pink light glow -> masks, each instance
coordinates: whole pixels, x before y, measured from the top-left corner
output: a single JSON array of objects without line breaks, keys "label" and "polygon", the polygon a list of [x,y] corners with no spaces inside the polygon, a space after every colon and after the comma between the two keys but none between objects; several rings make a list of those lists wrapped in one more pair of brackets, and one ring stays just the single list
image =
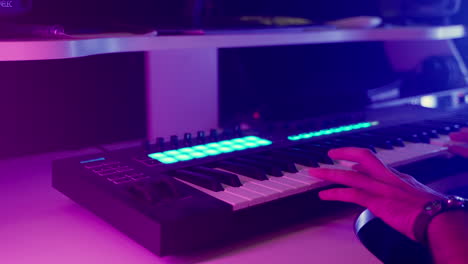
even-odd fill
[{"label": "pink light glow", "polygon": [[0,161],[0,190],[2,201],[2,209],[0,219],[0,242],[1,263],[15,264],[96,263],[128,264],[129,263],[150,264],[166,263],[170,264],[207,263],[298,263],[347,263],[351,257],[357,263],[380,263],[357,240],[352,231],[354,216],[353,212],[324,219],[317,219],[304,225],[292,227],[272,234],[218,249],[208,250],[184,257],[158,257],[129,238],[90,212],[72,201],[51,187],[51,160],[81,154],[98,153],[97,149],[89,149],[79,152],[55,153]]}]

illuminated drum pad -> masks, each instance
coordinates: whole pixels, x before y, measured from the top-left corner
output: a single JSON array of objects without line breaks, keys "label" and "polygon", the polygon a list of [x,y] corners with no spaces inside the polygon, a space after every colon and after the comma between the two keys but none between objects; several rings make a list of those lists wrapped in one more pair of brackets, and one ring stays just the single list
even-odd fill
[{"label": "illuminated drum pad", "polygon": [[272,144],[271,141],[254,136],[246,136],[248,137],[238,138],[200,145],[162,152],[152,153],[147,156],[158,161],[165,164],[169,164],[212,156],[220,155],[226,153],[227,153],[266,146]]}]

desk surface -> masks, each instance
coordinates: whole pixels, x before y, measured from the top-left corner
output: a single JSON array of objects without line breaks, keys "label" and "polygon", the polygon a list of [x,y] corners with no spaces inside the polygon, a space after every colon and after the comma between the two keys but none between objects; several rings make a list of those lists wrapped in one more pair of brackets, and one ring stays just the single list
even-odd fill
[{"label": "desk surface", "polygon": [[217,249],[210,249],[190,256],[168,257],[161,258],[142,247],[99,218],[75,203],[51,187],[51,163],[53,159],[83,154],[100,152],[97,148],[85,150],[37,155],[5,160],[0,160],[0,195],[2,202],[2,209],[0,214],[1,262],[10,264],[29,263],[81,263],[106,263],[121,264],[136,263],[140,264],[149,263],[153,264],[164,263],[170,264],[197,263],[237,263],[341,263],[356,263],[371,264],[380,262],[363,247],[354,235],[352,225],[358,211],[353,209],[324,218],[320,218],[273,233]]},{"label": "desk surface", "polygon": [[312,44],[369,41],[410,41],[443,40],[465,37],[465,28],[459,24],[453,26],[413,27],[379,28],[373,29],[349,29],[317,30],[297,32],[281,31],[277,33],[270,32],[260,33],[256,31],[249,32],[232,32],[225,34],[174,36],[110,36],[78,39],[56,39],[8,40],[0,41],[0,61],[42,60],[71,58],[110,53],[162,50],[213,48],[225,48],[267,46]]}]

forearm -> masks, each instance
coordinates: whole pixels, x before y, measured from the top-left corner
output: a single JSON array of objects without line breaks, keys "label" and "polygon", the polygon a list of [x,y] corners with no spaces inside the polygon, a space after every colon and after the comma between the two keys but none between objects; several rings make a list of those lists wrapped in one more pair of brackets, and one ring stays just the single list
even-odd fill
[{"label": "forearm", "polygon": [[435,217],[428,226],[428,241],[436,264],[449,264],[468,263],[468,211],[463,211],[459,210],[457,211],[452,211],[443,213]]}]

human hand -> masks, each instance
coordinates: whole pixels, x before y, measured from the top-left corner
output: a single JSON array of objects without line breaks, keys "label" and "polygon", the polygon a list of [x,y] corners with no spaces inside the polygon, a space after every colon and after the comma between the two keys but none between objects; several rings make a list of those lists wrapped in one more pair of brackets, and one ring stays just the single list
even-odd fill
[{"label": "human hand", "polygon": [[309,174],[314,177],[348,186],[351,188],[337,188],[325,190],[319,193],[320,198],[324,200],[349,202],[357,204],[367,208],[375,215],[380,218],[389,225],[406,236],[414,240],[413,227],[416,218],[426,203],[433,200],[445,198],[445,196],[422,184],[409,175],[401,173],[388,167],[379,160],[372,152],[367,149],[355,148],[342,148],[329,151],[329,155],[332,159],[350,161],[356,163],[351,170],[347,170],[316,168],[309,170]]},{"label": "human hand", "polygon": [[451,140],[455,142],[459,144],[449,144],[447,147],[451,153],[459,155],[463,157],[468,158],[468,128],[463,128],[458,132],[454,132],[449,135]]}]

